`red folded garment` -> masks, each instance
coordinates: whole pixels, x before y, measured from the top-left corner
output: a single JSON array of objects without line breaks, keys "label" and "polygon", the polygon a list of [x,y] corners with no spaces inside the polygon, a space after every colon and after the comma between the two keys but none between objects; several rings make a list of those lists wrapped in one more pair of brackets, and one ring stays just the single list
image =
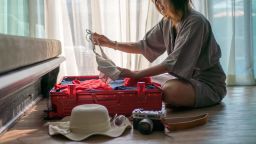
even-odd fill
[{"label": "red folded garment", "polygon": [[78,90],[92,90],[92,89],[96,90],[94,89],[99,90],[112,90],[111,86],[99,79],[95,80],[94,79],[92,80],[87,80],[82,82],[81,81],[79,85],[78,83],[76,87],[77,89]]},{"label": "red folded garment", "polygon": [[59,90],[64,89],[68,87],[67,85],[55,84],[54,87],[55,90]]},{"label": "red folded garment", "polygon": [[[82,82],[78,80],[74,80],[73,79],[72,84],[76,85],[76,90],[78,91],[95,90],[112,90],[112,87],[108,84],[99,79],[94,79],[90,80],[82,81]],[[69,92],[68,91],[68,85],[66,85],[56,84],[54,87],[56,91],[59,90],[60,90],[65,93]]]},{"label": "red folded garment", "polygon": [[139,79],[125,78],[124,81],[124,86],[137,86],[137,82],[145,82],[147,84],[148,83],[152,83],[151,78],[152,77],[146,77]]}]

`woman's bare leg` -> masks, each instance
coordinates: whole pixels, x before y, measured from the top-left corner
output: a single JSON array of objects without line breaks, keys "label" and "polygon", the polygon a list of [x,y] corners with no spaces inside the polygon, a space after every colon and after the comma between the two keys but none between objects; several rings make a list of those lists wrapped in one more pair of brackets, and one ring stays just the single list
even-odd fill
[{"label": "woman's bare leg", "polygon": [[164,95],[163,99],[165,103],[169,106],[178,107],[193,107],[195,103],[195,97],[196,99],[195,91],[192,85],[188,82],[183,81],[178,79],[173,79],[175,80],[170,80],[165,83],[162,87],[163,93],[164,91]]}]

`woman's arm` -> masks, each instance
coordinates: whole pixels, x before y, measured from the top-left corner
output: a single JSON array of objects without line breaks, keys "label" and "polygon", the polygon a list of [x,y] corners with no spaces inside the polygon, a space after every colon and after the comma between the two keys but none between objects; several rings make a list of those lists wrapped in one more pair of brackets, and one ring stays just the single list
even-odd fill
[{"label": "woman's arm", "polygon": [[153,76],[161,74],[168,72],[168,69],[163,64],[159,64],[154,66],[153,66],[143,70],[137,71],[132,71],[128,69],[120,68],[118,69],[121,71],[121,75],[119,76],[123,77],[127,77],[135,79],[139,79],[144,77]]},{"label": "woman's arm", "polygon": [[129,42],[126,43],[122,42],[124,43],[119,42],[115,42],[115,45],[112,47],[116,50],[122,51],[124,52],[138,54],[142,54],[142,52],[140,48],[135,45],[136,44],[131,42],[127,43]]},{"label": "woman's arm", "polygon": [[93,42],[95,45],[99,45],[115,49],[116,50],[122,51],[124,52],[138,54],[142,54],[141,49],[135,45],[135,43],[128,42],[124,43],[113,41],[106,37],[106,36],[95,33],[94,33],[92,37]]}]

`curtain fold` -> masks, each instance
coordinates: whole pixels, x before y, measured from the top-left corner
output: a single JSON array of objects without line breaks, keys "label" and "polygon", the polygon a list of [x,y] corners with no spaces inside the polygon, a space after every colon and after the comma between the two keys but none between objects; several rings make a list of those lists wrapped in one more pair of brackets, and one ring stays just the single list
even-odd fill
[{"label": "curtain fold", "polygon": [[221,63],[227,75],[227,85],[255,85],[255,56],[256,58],[255,51],[256,47],[255,46],[255,28],[256,24],[255,19],[255,0],[205,0],[203,3],[202,0],[195,1],[194,2],[196,9],[200,11],[206,15],[209,19],[212,25],[212,28],[216,38],[221,47],[222,53]]},{"label": "curtain fold", "polygon": [[23,36],[36,37],[43,38],[45,35],[44,14],[44,0],[0,0],[0,33],[6,34]]},{"label": "curtain fold", "polygon": [[[254,0],[252,0],[252,13],[251,11],[252,15],[252,27],[253,25],[252,30],[253,39],[252,37],[253,45],[252,43],[253,47],[253,51],[252,53],[253,57],[253,60],[254,64],[253,62],[253,67],[256,68],[256,1]],[[254,69],[254,77],[256,80],[256,69]]]}]

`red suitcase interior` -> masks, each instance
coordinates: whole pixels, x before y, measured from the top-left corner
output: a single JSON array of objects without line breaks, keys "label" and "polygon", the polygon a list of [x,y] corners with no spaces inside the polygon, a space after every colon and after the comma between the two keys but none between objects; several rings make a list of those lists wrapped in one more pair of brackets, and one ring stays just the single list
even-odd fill
[{"label": "red suitcase interior", "polygon": [[[95,79],[99,79],[98,76],[65,76],[59,85],[66,86],[68,91],[64,92],[61,90],[57,90],[54,87],[50,92],[50,103],[48,113],[48,118],[61,118],[70,115],[73,108],[78,105],[85,104],[100,104],[105,106],[108,110],[110,115],[112,116],[116,114],[123,114],[127,116],[130,116],[133,110],[137,108],[142,108],[146,110],[161,110],[162,106],[162,91],[156,83],[146,83],[144,89],[139,86],[127,87],[123,86],[122,80],[118,80],[117,84],[118,83],[120,87],[125,88],[125,90],[121,89],[115,89],[118,87],[113,88],[113,90],[88,90],[80,91],[82,90],[77,90],[76,85],[72,84],[72,81],[76,80],[83,81]],[[115,86],[110,84],[112,88]]]}]

